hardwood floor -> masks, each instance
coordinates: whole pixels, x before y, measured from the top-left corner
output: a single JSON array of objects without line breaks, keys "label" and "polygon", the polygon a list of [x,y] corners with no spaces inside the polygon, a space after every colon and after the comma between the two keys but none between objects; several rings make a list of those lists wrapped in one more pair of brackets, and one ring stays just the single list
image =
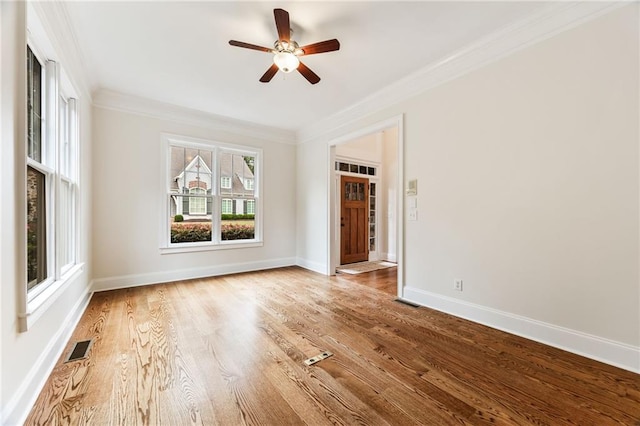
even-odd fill
[{"label": "hardwood floor", "polygon": [[393,296],[397,296],[397,267],[392,267],[359,274],[348,274],[344,273],[335,275],[337,280],[342,280],[359,284],[375,289]]},{"label": "hardwood floor", "polygon": [[[640,375],[622,370],[425,308],[414,308],[393,301],[393,295],[366,285],[372,276],[327,277],[294,267],[282,269],[96,293],[71,340],[95,339],[88,359],[57,365],[30,413],[27,424],[130,424],[282,425],[289,424],[442,425],[452,424],[543,425],[640,425]],[[335,355],[308,368],[302,361],[328,349]]]}]

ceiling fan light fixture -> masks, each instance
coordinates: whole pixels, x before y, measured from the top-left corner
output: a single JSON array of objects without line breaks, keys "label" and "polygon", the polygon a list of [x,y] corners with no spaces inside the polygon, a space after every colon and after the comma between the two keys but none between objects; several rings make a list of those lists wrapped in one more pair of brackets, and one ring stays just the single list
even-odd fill
[{"label": "ceiling fan light fixture", "polygon": [[293,53],[286,51],[282,51],[275,54],[273,60],[276,65],[281,71],[285,73],[289,73],[297,69],[300,63],[298,57]]}]

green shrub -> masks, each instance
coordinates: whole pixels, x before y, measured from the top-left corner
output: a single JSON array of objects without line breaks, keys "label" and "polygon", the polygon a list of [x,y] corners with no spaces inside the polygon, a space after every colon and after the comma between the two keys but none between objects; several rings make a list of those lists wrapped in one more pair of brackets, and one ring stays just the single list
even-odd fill
[{"label": "green shrub", "polygon": [[221,220],[254,220],[255,216],[254,214],[222,214],[221,216]]},{"label": "green shrub", "polygon": [[234,240],[249,239],[253,239],[255,235],[255,230],[254,226],[248,225],[242,225],[226,224],[221,226],[221,240]]},{"label": "green shrub", "polygon": [[171,225],[171,243],[196,242],[211,241],[211,223],[181,223]]},{"label": "green shrub", "polygon": [[183,222],[184,218],[183,215],[179,214],[176,214],[174,217],[174,222]]},{"label": "green shrub", "polygon": [[[211,223],[205,223],[197,222],[193,223],[184,222],[180,223],[173,223],[171,227],[171,243],[205,242],[211,241]],[[221,240],[242,240],[255,238],[255,229],[253,225],[222,224],[221,229]]]}]

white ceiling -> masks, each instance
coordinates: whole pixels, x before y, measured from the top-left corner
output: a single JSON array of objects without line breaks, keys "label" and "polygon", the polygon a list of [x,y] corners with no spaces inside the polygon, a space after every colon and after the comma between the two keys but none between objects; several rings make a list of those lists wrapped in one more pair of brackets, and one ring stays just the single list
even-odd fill
[{"label": "white ceiling", "polygon": [[[525,18],[547,6],[544,2],[266,2],[117,2],[69,1],[65,5],[93,91],[105,89],[186,107],[214,114],[290,130],[300,129],[350,106],[379,90],[418,70],[443,59],[477,40]],[[297,72],[285,75],[279,72],[268,85],[257,81],[272,63],[272,54],[229,46],[230,39],[271,47],[277,36],[273,15],[274,7],[289,11],[294,39],[303,45],[337,37],[341,44],[340,51],[303,57],[302,61],[323,79],[317,85],[311,85]]]}]

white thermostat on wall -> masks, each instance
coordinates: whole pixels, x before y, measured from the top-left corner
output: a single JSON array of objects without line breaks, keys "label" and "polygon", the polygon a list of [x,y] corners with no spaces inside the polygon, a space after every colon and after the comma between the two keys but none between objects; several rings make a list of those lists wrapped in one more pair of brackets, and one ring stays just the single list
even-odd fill
[{"label": "white thermostat on wall", "polygon": [[417,180],[416,179],[408,181],[406,192],[406,195],[410,196],[414,196],[417,195]]}]

